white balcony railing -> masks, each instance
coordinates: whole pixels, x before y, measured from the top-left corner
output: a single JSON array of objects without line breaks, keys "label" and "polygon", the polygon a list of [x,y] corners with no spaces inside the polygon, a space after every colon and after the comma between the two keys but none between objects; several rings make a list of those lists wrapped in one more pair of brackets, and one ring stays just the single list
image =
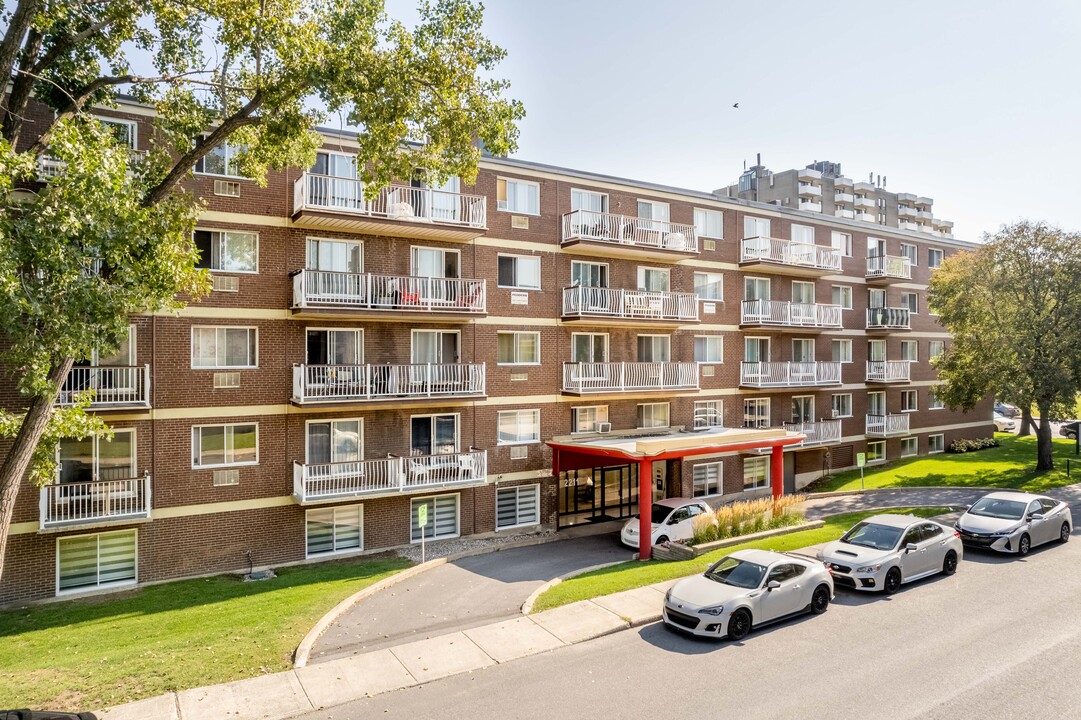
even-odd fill
[{"label": "white balcony railing", "polygon": [[848,205],[854,204],[855,197],[852,193],[844,192],[837,192],[834,196],[834,203]]},{"label": "white balcony railing", "polygon": [[910,369],[911,363],[908,361],[868,361],[866,378],[867,382],[908,382],[910,379]]},{"label": "white balcony railing", "polygon": [[854,200],[854,204],[857,209],[873,210],[876,206],[876,202],[873,198],[856,196]]},{"label": "white balcony railing", "polygon": [[903,220],[898,222],[898,228],[911,231],[917,231],[921,229],[921,226],[917,225],[916,223]]},{"label": "white balcony railing", "polygon": [[911,263],[908,257],[900,256],[876,255],[867,257],[867,278],[886,278],[911,279]]},{"label": "white balcony railing", "polygon": [[741,302],[741,324],[764,325],[771,325],[791,327],[842,328],[841,306],[837,305],[794,303],[788,301],[751,300]]},{"label": "white balcony railing", "polygon": [[855,219],[855,213],[853,210],[842,208],[837,208],[834,213],[835,217],[847,219]]},{"label": "white balcony railing", "polygon": [[899,206],[897,213],[900,218],[915,218],[918,212],[915,207]]},{"label": "white balcony railing", "polygon": [[116,480],[49,484],[40,488],[39,511],[41,529],[45,529],[101,522],[147,519],[151,514],[151,476],[147,473],[140,477]]},{"label": "white balcony railing", "polygon": [[909,415],[905,414],[870,415],[866,415],[866,427],[865,434],[869,436],[884,436],[903,435],[909,433]]},{"label": "white balcony railing", "polygon": [[749,387],[763,388],[774,387],[803,387],[841,384],[841,362],[826,361],[824,362],[741,362],[741,385]]},{"label": "white balcony railing", "polygon": [[294,463],[294,495],[300,503],[327,501],[356,497],[375,496],[403,493],[451,485],[484,483],[487,479],[486,451],[471,450],[464,452],[318,464]]},{"label": "white balcony railing", "polygon": [[72,368],[59,391],[55,404],[59,406],[71,406],[80,394],[90,392],[94,393],[90,408],[127,407],[148,407],[150,395],[150,365],[141,366],[96,366]]},{"label": "white balcony railing", "polygon": [[841,252],[835,248],[766,237],[752,237],[741,240],[741,262],[758,261],[793,266],[819,269],[825,271],[841,271]]},{"label": "white balcony railing", "polygon": [[801,183],[798,188],[798,195],[803,197],[820,198],[822,197],[822,187],[819,185]]},{"label": "white balcony railing", "polygon": [[313,308],[318,307],[442,313],[482,314],[486,312],[486,280],[472,279],[379,275],[368,273],[349,273],[304,269],[293,276],[293,308]]},{"label": "white balcony railing", "polygon": [[822,206],[821,202],[815,202],[800,200],[798,208],[800,210],[810,212],[822,212]]},{"label": "white balcony railing", "polygon": [[872,223],[876,222],[875,216],[870,213],[856,211],[854,219],[865,222]]},{"label": "white balcony railing", "polygon": [[806,439],[795,447],[813,447],[828,444],[840,443],[841,437],[841,421],[837,419],[830,419],[817,421],[797,423],[783,423],[784,428],[790,432],[796,432],[804,434]]},{"label": "white balcony railing", "polygon": [[563,241],[586,240],[625,245],[644,248],[698,253],[697,239],[694,225],[583,210],[577,210],[563,215]]},{"label": "white balcony railing", "polygon": [[294,365],[293,370],[293,401],[299,403],[345,401],[373,401],[400,398],[479,396],[485,393],[485,363],[475,364],[456,363],[450,364],[364,365]]},{"label": "white balcony railing", "polygon": [[630,290],[583,286],[563,288],[563,317],[600,316],[624,319],[647,319],[677,321],[698,321],[698,297],[692,293],[684,293]]},{"label": "white balcony railing", "polygon": [[363,181],[322,175],[306,172],[294,183],[294,213],[306,210],[324,211],[405,221],[468,227],[480,229],[486,228],[486,197],[401,185],[391,185],[381,188],[373,199],[365,199]]},{"label": "white balcony railing", "polygon": [[910,329],[910,310],[907,308],[867,308],[866,329]]},{"label": "white balcony railing", "polygon": [[563,391],[578,393],[666,390],[682,390],[697,389],[699,385],[698,364],[693,362],[565,362],[563,368]]}]

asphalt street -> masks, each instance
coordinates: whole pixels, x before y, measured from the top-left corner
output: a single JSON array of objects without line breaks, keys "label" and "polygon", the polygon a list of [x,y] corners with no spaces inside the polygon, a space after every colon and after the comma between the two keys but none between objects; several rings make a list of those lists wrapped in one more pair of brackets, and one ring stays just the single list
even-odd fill
[{"label": "asphalt street", "polygon": [[595,716],[602,718],[878,718],[1014,720],[1029,718],[1081,718],[1081,685],[1076,679],[1081,656],[1081,536],[1069,544],[1040,547],[1024,559],[970,551],[954,577],[937,577],[906,586],[892,598],[841,591],[828,612],[820,617],[807,616],[758,630],[741,643],[699,641],[677,635],[660,624],[653,624],[482,670],[308,714],[307,720],[373,717],[491,719]]}]

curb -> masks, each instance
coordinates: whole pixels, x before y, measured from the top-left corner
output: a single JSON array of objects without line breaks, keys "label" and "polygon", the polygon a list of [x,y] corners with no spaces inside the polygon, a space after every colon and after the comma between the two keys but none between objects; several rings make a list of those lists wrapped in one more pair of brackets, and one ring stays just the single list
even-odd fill
[{"label": "curb", "polygon": [[534,591],[523,604],[521,608],[521,614],[527,616],[531,614],[534,603],[543,593],[567,579],[593,571],[624,563],[624,560],[620,560],[596,565],[569,572],[562,576],[557,577],[545,583]]},{"label": "curb", "polygon": [[807,501],[857,495],[872,494],[887,492],[932,491],[941,491],[945,490],[956,491],[991,492],[996,492],[1005,489],[1003,488],[964,486],[905,486],[903,487],[873,488],[837,491],[810,493],[806,495]]}]

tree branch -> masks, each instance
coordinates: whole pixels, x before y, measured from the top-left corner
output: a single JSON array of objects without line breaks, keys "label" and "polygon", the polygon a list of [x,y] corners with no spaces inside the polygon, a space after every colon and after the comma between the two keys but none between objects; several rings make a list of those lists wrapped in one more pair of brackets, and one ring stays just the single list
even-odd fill
[{"label": "tree branch", "polygon": [[43,36],[38,30],[31,28],[25,47],[20,57],[20,72],[14,80],[12,86],[12,90],[8,99],[7,111],[4,116],[0,134],[14,147],[17,142],[25,117],[26,110],[33,88],[33,78],[21,70],[28,65],[37,66],[37,56],[42,46]]},{"label": "tree branch", "polygon": [[20,0],[10,18],[8,26],[0,43],[0,78],[4,78],[5,82],[11,77],[19,51],[22,46],[33,17],[37,10],[38,0]]}]

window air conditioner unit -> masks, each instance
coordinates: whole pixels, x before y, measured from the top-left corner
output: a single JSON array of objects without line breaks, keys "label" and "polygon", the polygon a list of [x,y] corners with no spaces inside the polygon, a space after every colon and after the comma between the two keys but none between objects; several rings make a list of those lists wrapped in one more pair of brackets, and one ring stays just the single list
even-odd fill
[{"label": "window air conditioner unit", "polygon": [[610,422],[596,422],[595,425],[596,432],[601,433],[607,433],[611,432],[612,427]]}]

